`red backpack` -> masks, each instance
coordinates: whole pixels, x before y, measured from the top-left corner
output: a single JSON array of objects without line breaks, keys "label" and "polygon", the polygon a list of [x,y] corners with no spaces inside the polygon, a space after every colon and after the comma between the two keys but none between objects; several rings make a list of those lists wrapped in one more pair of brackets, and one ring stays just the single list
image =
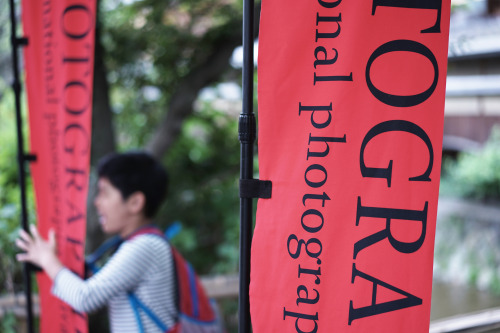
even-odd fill
[{"label": "red backpack", "polygon": [[[224,333],[222,322],[215,301],[208,298],[204,289],[197,275],[192,267],[172,245],[170,245],[175,269],[175,284],[177,288],[177,307],[178,311],[177,316],[177,321],[174,327],[167,327],[154,313],[151,309],[141,302],[135,294],[129,293],[129,299],[135,314],[138,324],[140,333],[144,332],[141,320],[139,315],[140,311],[144,311],[163,332],[170,333]],[[106,242],[91,255],[86,258],[86,266],[96,272],[95,262],[101,258],[103,254],[118,246],[124,240],[114,238]],[[140,229],[135,232],[125,240],[129,240],[137,236],[144,234],[150,234],[158,236],[168,242],[167,238],[161,230],[153,226],[148,226]]]}]

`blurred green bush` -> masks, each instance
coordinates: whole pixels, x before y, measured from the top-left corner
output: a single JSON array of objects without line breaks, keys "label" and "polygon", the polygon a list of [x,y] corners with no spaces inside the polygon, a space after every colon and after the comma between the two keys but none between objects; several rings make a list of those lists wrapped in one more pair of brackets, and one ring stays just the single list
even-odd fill
[{"label": "blurred green bush", "polygon": [[441,186],[441,193],[445,195],[457,196],[467,198],[484,201],[500,201],[500,127],[495,127],[492,131],[489,139],[481,150],[471,153],[460,153],[455,161],[450,158],[443,160],[443,172]]}]

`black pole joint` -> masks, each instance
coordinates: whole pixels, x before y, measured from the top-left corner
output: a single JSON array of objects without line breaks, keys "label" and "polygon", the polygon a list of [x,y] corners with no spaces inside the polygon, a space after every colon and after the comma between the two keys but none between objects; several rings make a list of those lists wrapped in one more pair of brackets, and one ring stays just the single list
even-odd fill
[{"label": "black pole joint", "polygon": [[239,141],[244,144],[253,144],[255,140],[256,136],[256,121],[255,116],[252,112],[247,114],[240,114],[239,119]]},{"label": "black pole joint", "polygon": [[20,80],[14,80],[11,85],[13,90],[17,97],[18,95],[19,97],[19,95],[21,91],[21,85],[19,81]]}]

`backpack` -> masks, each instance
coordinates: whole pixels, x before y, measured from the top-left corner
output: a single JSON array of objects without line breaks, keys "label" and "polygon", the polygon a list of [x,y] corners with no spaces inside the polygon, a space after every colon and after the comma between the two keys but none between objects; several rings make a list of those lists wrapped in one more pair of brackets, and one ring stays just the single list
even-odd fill
[{"label": "backpack", "polygon": [[[171,250],[173,257],[175,284],[177,288],[177,308],[178,310],[176,324],[172,327],[167,327],[156,315],[152,310],[148,307],[133,293],[129,292],[128,297],[136,318],[140,333],[144,332],[139,313],[142,311],[165,333],[223,333],[224,331],[221,319],[215,301],[208,298],[204,289],[196,273],[189,262],[184,259],[177,249],[170,245]],[[86,267],[95,272],[97,268],[95,264],[103,255],[111,250],[116,249],[124,240],[117,236],[107,241],[85,260]],[[164,233],[159,229],[153,226],[146,226],[138,230],[125,240],[129,240],[137,236],[144,234],[150,234],[158,236],[168,242],[167,232]]]}]

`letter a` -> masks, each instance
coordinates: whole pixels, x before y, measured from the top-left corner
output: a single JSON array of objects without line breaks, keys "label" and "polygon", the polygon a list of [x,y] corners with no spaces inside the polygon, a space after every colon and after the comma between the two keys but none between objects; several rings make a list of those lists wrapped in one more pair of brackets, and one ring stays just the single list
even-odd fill
[{"label": "letter a", "polygon": [[[385,313],[423,304],[421,299],[409,293],[371,276],[356,269],[356,265],[353,263],[353,268],[352,283],[354,283],[355,278],[358,276],[373,283],[372,294],[372,305],[358,308],[353,308],[353,300],[350,301],[348,325],[351,325],[352,321],[370,316],[378,315],[384,313]],[[379,286],[383,287],[405,296],[404,298],[382,303],[377,303],[377,291]]]}]

